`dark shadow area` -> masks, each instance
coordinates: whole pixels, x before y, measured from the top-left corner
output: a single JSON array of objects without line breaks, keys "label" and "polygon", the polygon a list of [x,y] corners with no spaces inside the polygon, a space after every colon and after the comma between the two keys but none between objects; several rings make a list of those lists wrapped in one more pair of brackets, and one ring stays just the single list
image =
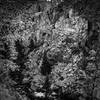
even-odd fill
[{"label": "dark shadow area", "polygon": [[51,67],[52,65],[48,62],[46,54],[46,53],[45,51],[42,64],[41,71],[42,75],[46,75],[45,76],[50,74],[51,72]]},{"label": "dark shadow area", "polygon": [[60,100],[79,100],[78,97],[79,99],[79,95],[77,95],[71,94],[73,95],[69,94],[61,94],[60,96]]}]

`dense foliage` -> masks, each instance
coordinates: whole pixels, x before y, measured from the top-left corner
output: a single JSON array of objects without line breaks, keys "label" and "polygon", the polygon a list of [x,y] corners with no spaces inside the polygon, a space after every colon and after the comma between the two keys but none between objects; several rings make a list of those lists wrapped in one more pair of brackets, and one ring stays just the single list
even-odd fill
[{"label": "dense foliage", "polygon": [[4,3],[0,9],[0,15],[1,13],[0,22],[0,100],[67,100],[65,99],[72,100],[100,100],[100,58],[100,30],[99,13],[100,15],[99,6],[99,2],[92,1],[86,0],[72,0],[68,1],[62,0],[55,0],[47,1],[45,0],[31,1],[22,2],[9,0]]}]

